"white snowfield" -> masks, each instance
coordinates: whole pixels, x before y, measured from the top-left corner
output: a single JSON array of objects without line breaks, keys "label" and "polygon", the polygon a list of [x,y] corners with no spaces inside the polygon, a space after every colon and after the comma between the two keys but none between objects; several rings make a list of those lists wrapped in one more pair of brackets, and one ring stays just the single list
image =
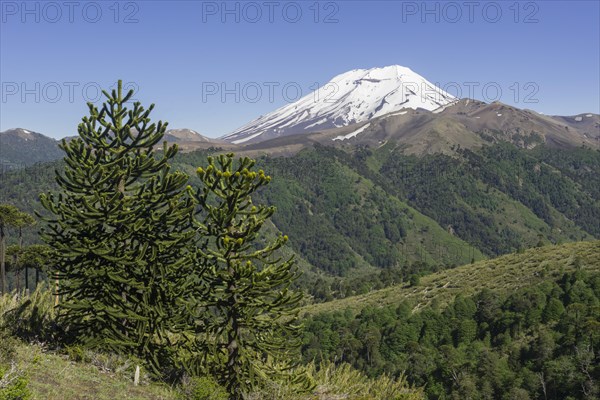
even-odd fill
[{"label": "white snowfield", "polygon": [[358,129],[354,131],[349,134],[342,136],[338,136],[332,139],[333,140],[342,140],[349,139],[356,136],[357,135],[367,129],[370,125],[370,123],[367,123],[367,124]]},{"label": "white snowfield", "polygon": [[456,100],[454,96],[442,90],[408,68],[396,65],[381,68],[363,69],[356,69],[337,76],[317,90],[295,102],[284,106],[249,123],[221,138],[236,144],[252,140],[257,141],[290,134],[312,132],[367,121],[373,118],[404,109],[415,109],[420,108],[431,111],[438,109]]},{"label": "white snowfield", "polygon": [[408,113],[408,111],[400,111],[402,112],[388,114],[386,117],[387,118],[394,116],[404,115]]},{"label": "white snowfield", "polygon": [[449,107],[450,107],[456,104],[460,101],[459,99],[455,99],[443,105],[436,109],[432,110],[432,112],[436,114],[442,112]]}]

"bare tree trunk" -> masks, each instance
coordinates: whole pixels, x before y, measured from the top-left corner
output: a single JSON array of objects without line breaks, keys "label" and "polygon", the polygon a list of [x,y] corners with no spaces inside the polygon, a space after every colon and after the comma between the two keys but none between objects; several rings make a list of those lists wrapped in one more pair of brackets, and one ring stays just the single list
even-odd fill
[{"label": "bare tree trunk", "polygon": [[0,226],[0,282],[0,294],[3,294],[7,292],[6,281],[5,255],[5,237],[4,226]]},{"label": "bare tree trunk", "polygon": [[15,269],[16,283],[17,295],[19,295],[21,287],[20,283],[22,282],[20,280],[21,278],[20,261],[22,253],[23,247],[23,241],[22,228],[23,227],[19,226],[19,252],[15,257],[14,267]]},{"label": "bare tree trunk", "polygon": [[136,367],[134,375],[134,386],[138,386],[139,385],[140,371],[140,366],[138,365],[136,365]]},{"label": "bare tree trunk", "polygon": [[20,290],[21,289],[20,284],[20,272],[18,264],[18,255],[14,255],[13,258],[13,268],[15,269],[15,273],[16,287],[17,296],[19,296]]},{"label": "bare tree trunk", "polygon": [[58,306],[59,302],[59,297],[58,293],[59,289],[59,281],[58,274],[55,274],[55,306]]},{"label": "bare tree trunk", "polygon": [[26,295],[29,295],[29,276],[28,269],[27,265],[24,269],[25,274],[25,287]]},{"label": "bare tree trunk", "polygon": [[539,377],[542,388],[543,393],[544,395],[544,399],[547,400],[547,393],[546,384],[543,372],[539,372],[541,373],[538,373],[538,377]]}]

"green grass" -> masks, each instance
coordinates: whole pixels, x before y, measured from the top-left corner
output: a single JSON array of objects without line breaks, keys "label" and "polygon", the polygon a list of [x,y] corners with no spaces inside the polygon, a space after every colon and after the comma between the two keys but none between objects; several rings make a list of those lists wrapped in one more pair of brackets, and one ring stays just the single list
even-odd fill
[{"label": "green grass", "polygon": [[29,378],[29,387],[33,400],[82,400],[86,399],[103,400],[131,399],[148,400],[161,400],[176,399],[176,391],[168,386],[151,382],[144,378],[139,386],[133,386],[133,374],[128,376],[125,372],[109,371],[106,365],[96,360],[97,366],[91,363],[71,361],[68,356],[45,351],[38,345],[31,345],[21,344],[17,350],[17,363],[26,373]]},{"label": "green grass", "polygon": [[[29,380],[28,387],[32,395],[31,400],[114,400],[128,399],[149,400],[168,400],[183,399],[178,389],[142,378],[140,385],[134,386],[132,381],[133,375],[126,364],[121,366],[124,371],[114,371],[107,359],[100,359],[93,355],[91,362],[74,362],[66,355],[46,351],[39,345],[20,344],[17,350],[16,360],[20,369],[24,370]],[[323,364],[317,368],[313,363],[306,367],[315,384],[314,390],[307,394],[295,394],[286,386],[273,386],[250,395],[249,399],[256,400],[332,400],[336,399],[371,400],[424,400],[422,389],[409,387],[404,377],[394,379],[386,375],[381,376],[376,379],[369,379],[362,373],[346,364],[335,366],[331,364]]]},{"label": "green grass", "polygon": [[325,303],[315,304],[303,307],[299,315],[313,315],[326,312],[350,310],[354,313],[358,313],[367,306],[382,307],[400,303],[404,300],[411,300],[415,305],[415,310],[421,309],[429,305],[435,300],[440,306],[444,306],[453,300],[458,293],[468,297],[485,288],[507,292],[535,284],[552,275],[558,277],[564,272],[575,270],[576,258],[580,258],[581,268],[590,271],[600,271],[600,241],[591,241],[549,246],[527,250],[522,253],[515,253],[489,260],[485,260],[432,274],[421,278],[418,286],[411,287],[408,283],[393,286],[363,295],[354,296]]}]

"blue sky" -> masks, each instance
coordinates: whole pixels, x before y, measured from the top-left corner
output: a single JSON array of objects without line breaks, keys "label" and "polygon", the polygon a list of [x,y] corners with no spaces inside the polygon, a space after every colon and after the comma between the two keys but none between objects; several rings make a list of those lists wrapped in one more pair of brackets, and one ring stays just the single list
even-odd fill
[{"label": "blue sky", "polygon": [[222,136],[258,116],[290,102],[347,70],[397,64],[406,66],[454,94],[486,101],[496,100],[548,114],[571,115],[586,112],[600,113],[600,2],[596,1],[471,1],[428,2],[396,1],[119,1],[74,1],[71,6],[62,1],[0,1],[0,80],[3,86],[0,101],[0,131],[19,126],[57,138],[75,134],[78,123],[87,112],[86,101],[101,102],[96,89],[112,87],[119,78],[138,89],[136,98],[144,104],[157,103],[152,117],[169,121],[170,128],[189,128],[211,137]]}]

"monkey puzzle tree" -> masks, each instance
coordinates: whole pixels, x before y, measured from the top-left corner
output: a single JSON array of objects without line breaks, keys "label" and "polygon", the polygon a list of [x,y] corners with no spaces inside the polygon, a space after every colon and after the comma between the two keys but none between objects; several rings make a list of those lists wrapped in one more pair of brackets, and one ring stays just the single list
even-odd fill
[{"label": "monkey puzzle tree", "polygon": [[279,236],[269,243],[258,237],[262,226],[275,213],[275,208],[252,204],[251,194],[271,180],[263,171],[250,171],[256,162],[245,157],[234,165],[233,154],[219,155],[216,160],[209,156],[207,169],[198,168],[197,174],[203,184],[196,190],[189,188],[200,207],[195,219],[199,241],[198,250],[200,259],[204,260],[207,269],[204,274],[198,297],[209,295],[200,312],[200,319],[204,327],[204,336],[198,341],[208,350],[200,353],[204,356],[202,363],[216,376],[229,392],[232,399],[238,399],[262,382],[268,379],[289,379],[299,384],[305,382],[305,375],[299,374],[292,378],[288,371],[296,365],[300,331],[295,316],[301,294],[290,291],[289,286],[297,275],[293,259],[283,260],[273,255],[287,240],[287,236]]},{"label": "monkey puzzle tree", "polygon": [[40,277],[39,278],[40,272],[46,272],[51,271],[52,259],[53,259],[52,250],[49,246],[45,245],[36,244],[23,247],[15,246],[9,246],[7,254],[10,253],[16,254],[18,258],[18,266],[16,265],[11,266],[14,268],[18,267],[23,269],[25,273],[25,289],[29,290],[29,269],[34,269],[35,273],[35,286],[37,287]]},{"label": "monkey puzzle tree", "polygon": [[123,96],[120,80],[116,91],[103,92],[107,99],[100,111],[92,103],[88,104],[90,115],[83,118],[78,128],[78,137],[68,142],[64,140],[60,146],[66,153],[64,175],[57,172],[55,176],[61,191],[56,195],[50,193],[40,195],[42,204],[52,215],[48,220],[48,227],[42,230],[42,237],[57,255],[53,269],[60,282],[60,317],[69,331],[84,345],[128,353],[141,358],[153,372],[163,371],[176,346],[173,333],[186,326],[185,303],[192,281],[188,279],[191,267],[189,245],[193,233],[190,229],[193,203],[184,193],[188,176],[181,172],[171,172],[169,162],[176,155],[177,147],[164,145],[161,153],[152,149],[163,137],[167,123],[151,123],[149,116],[154,107],[154,103],[146,110],[137,101],[130,110],[126,106],[134,91]]}]

